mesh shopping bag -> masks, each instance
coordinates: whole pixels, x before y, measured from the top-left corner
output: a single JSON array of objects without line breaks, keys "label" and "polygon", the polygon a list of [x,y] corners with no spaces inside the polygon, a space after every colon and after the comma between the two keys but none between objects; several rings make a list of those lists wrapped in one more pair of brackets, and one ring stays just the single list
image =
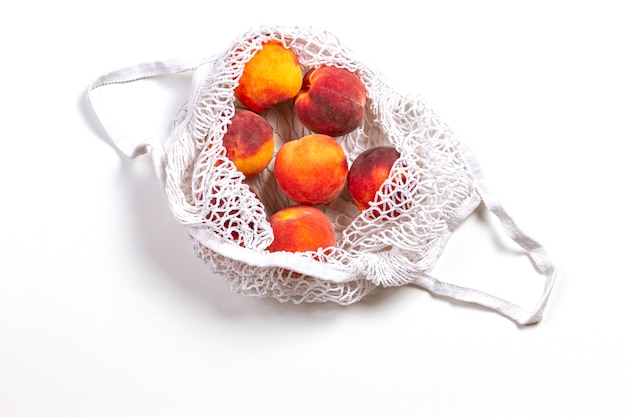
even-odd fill
[{"label": "mesh shopping bag", "polygon": [[[435,294],[488,307],[521,324],[540,322],[554,282],[556,271],[544,248],[520,229],[486,187],[484,175],[470,150],[435,113],[421,96],[395,91],[331,34],[307,28],[289,27],[260,27],[242,34],[221,52],[197,62],[178,60],[139,64],[100,76],[89,85],[88,94],[94,109],[115,145],[129,157],[149,151],[173,215],[186,227],[196,252],[212,271],[224,277],[235,292],[249,296],[274,298],[280,301],[355,303],[377,288],[416,285]],[[364,120],[357,129],[336,139],[343,149],[350,165],[363,151],[376,146],[393,146],[400,154],[389,178],[378,191],[377,199],[363,212],[356,208],[346,191],[329,203],[318,206],[333,224],[337,237],[337,246],[306,252],[271,252],[267,249],[274,237],[267,216],[294,203],[282,193],[275,180],[272,163],[260,174],[246,178],[227,157],[222,140],[239,103],[233,94],[245,65],[267,41],[277,41],[295,53],[304,69],[326,66],[344,68],[358,75],[366,89],[367,97]],[[461,286],[436,279],[431,273],[453,232],[482,203],[496,215],[508,236],[526,252],[535,268],[545,279],[543,291],[533,308],[525,309],[507,300],[479,289]],[[95,90],[103,86],[182,72],[193,72],[190,97],[173,117],[172,131],[166,139],[145,141],[129,138],[103,115],[105,105],[94,97]],[[277,151],[284,143],[311,133],[294,115],[292,103],[284,102],[262,113],[274,130]]]}]

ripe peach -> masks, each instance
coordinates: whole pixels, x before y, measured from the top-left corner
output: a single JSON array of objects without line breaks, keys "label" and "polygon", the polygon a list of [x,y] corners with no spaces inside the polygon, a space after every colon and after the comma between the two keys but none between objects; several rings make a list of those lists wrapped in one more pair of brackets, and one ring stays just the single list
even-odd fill
[{"label": "ripe peach", "polygon": [[347,179],[348,190],[357,208],[362,211],[369,207],[370,203],[375,201],[376,194],[386,179],[389,177],[391,169],[395,162],[400,156],[399,152],[392,146],[379,146],[370,148],[363,152],[355,159],[350,168]]},{"label": "ripe peach", "polygon": [[238,85],[234,91],[235,96],[245,106],[251,110],[258,113],[265,111],[274,105],[292,99],[298,93],[302,84],[303,72],[296,55],[292,50],[285,48],[279,41],[269,41],[246,63]]},{"label": "ripe peach", "polygon": [[302,87],[294,102],[294,110],[297,117],[305,127],[316,133],[320,133],[335,137],[344,135],[356,129],[361,123],[364,117],[364,110],[366,99],[366,91],[363,83],[356,74],[345,69],[331,66],[310,69],[304,76]]},{"label": "ripe peach", "polygon": [[267,249],[272,252],[281,251],[297,252],[312,251],[316,251],[321,248],[327,248],[336,245],[336,240],[334,228],[332,224],[321,210],[311,206],[298,205],[285,208],[275,213],[269,218],[269,222],[274,234],[274,240]]},{"label": "ripe peach", "polygon": [[328,203],[337,197],[345,187],[348,171],[348,166],[346,156],[342,148],[334,138],[327,135],[317,134],[311,134],[286,143],[280,148],[276,157],[274,168],[274,174],[278,185],[288,198],[300,204],[307,204],[311,205]]},{"label": "ripe peach", "polygon": [[246,177],[250,177],[257,174],[267,167],[273,157],[274,147],[274,138],[273,129],[269,122],[261,116],[249,110],[237,108],[233,117],[223,138],[223,144],[226,149],[227,156]]}]

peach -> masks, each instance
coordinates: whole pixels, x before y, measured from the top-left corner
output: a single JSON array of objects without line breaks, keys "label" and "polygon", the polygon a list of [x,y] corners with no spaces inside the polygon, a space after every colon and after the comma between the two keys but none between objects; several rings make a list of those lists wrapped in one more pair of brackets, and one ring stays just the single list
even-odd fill
[{"label": "peach", "polygon": [[268,166],[273,156],[274,150],[274,136],[273,129],[269,122],[260,115],[249,110],[237,108],[229,126],[228,126],[223,138],[223,144],[226,149],[227,156],[246,177],[250,177],[256,175]]},{"label": "peach", "polygon": [[321,248],[323,249],[337,245],[334,228],[332,224],[321,210],[311,206],[298,205],[285,208],[275,213],[269,218],[269,222],[274,234],[274,240],[267,249],[272,252],[281,251],[295,252],[316,251]]},{"label": "peach", "polygon": [[263,45],[262,49],[255,53],[251,59],[246,63],[238,84],[234,91],[235,97],[246,107],[255,112],[260,113],[279,103],[292,99],[300,90],[303,78],[303,72],[296,54],[278,41],[268,41]]},{"label": "peach", "polygon": [[366,97],[366,90],[360,78],[354,73],[346,69],[329,66],[309,69],[304,77],[302,87],[294,102],[294,110],[297,117],[304,126],[316,133],[324,134],[335,137],[344,135],[353,131],[363,122]]},{"label": "peach", "polygon": [[337,197],[345,187],[348,171],[348,166],[346,156],[343,149],[335,139],[327,135],[317,134],[311,134],[285,143],[279,150],[275,160],[274,175],[278,185],[287,197],[299,204],[307,204],[311,205],[328,203]]},{"label": "peach", "polygon": [[363,152],[355,159],[350,168],[347,179],[348,190],[357,208],[362,211],[368,208],[371,203],[375,201],[376,194],[390,174],[391,169],[395,162],[400,156],[399,152],[392,146],[379,146],[370,148]]}]

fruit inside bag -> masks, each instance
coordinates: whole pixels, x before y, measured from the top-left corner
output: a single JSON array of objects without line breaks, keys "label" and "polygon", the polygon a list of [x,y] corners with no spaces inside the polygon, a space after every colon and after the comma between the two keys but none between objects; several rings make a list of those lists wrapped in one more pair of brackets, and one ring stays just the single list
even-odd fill
[{"label": "fruit inside bag", "polygon": [[[543,247],[522,232],[485,186],[484,175],[467,146],[443,123],[419,95],[404,95],[390,88],[332,35],[310,29],[286,27],[262,27],[240,35],[226,50],[199,63],[176,61],[143,64],[104,75],[89,85],[89,96],[99,87],[167,74],[194,70],[190,97],[177,114],[170,136],[162,141],[141,142],[125,139],[110,121],[101,120],[115,144],[130,157],[148,148],[174,216],[186,226],[198,256],[215,272],[226,278],[235,292],[256,297],[271,297],[282,301],[356,303],[376,288],[414,284],[442,296],[486,306],[522,325],[540,322],[557,273]],[[499,218],[506,233],[528,254],[536,269],[545,277],[544,289],[533,309],[526,309],[489,293],[440,281],[430,274],[453,232],[481,203]],[[254,100],[262,83],[245,79],[253,62],[269,44],[296,56],[302,84],[289,66],[268,70],[267,77],[287,83],[275,100]],[[332,243],[303,251],[295,250],[300,233],[324,234],[324,219],[316,218],[306,225],[280,232],[277,219],[294,218],[297,207],[322,214],[332,228]],[[320,117],[316,107],[333,107],[339,99],[327,92],[341,83],[323,72],[323,68],[340,69],[355,76],[365,91],[345,93],[351,100]],[[243,128],[268,124],[269,130],[257,127],[259,147],[253,152],[243,149],[234,127],[241,115]],[[385,177],[375,191],[365,192],[373,170],[386,166]],[[349,117],[354,111],[327,121],[355,102],[362,103],[362,113],[356,122]],[[317,166],[323,156],[345,156],[345,170],[339,162]],[[308,146],[309,138],[332,137],[326,146],[319,140]],[[97,116],[104,112],[99,103],[92,102]],[[334,179],[343,175],[345,182],[333,187]],[[388,156],[373,156],[385,148]],[[354,83],[350,80],[341,88],[350,89]],[[359,192],[370,201],[360,202]]]}]

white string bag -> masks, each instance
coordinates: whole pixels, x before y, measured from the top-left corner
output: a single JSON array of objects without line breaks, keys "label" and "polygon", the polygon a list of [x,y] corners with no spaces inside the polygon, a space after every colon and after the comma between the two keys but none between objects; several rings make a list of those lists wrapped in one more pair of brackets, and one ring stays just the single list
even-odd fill
[{"label": "white string bag", "polygon": [[[221,53],[200,62],[169,61],[142,64],[103,75],[91,83],[87,92],[97,116],[104,114],[104,106],[93,99],[93,91],[101,86],[193,70],[191,97],[176,116],[171,134],[164,140],[143,142],[129,139],[110,121],[100,118],[113,142],[129,157],[148,149],[174,215],[187,228],[199,257],[229,282],[233,291],[250,296],[275,298],[281,301],[355,303],[376,288],[414,284],[436,294],[489,307],[520,324],[540,322],[557,273],[543,247],[521,231],[499,203],[486,189],[483,173],[467,146],[443,123],[420,96],[399,94],[388,86],[329,33],[294,27],[261,27],[243,34]],[[364,150],[377,145],[392,145],[400,154],[389,178],[378,192],[379,200],[361,213],[355,206],[346,190],[331,203],[318,206],[334,224],[337,235],[337,247],[305,253],[267,252],[274,236],[267,220],[271,214],[293,203],[278,188],[270,166],[259,175],[246,179],[226,156],[222,138],[238,103],[233,93],[245,64],[264,43],[275,39],[295,52],[304,69],[325,65],[342,67],[356,73],[364,83],[367,93],[366,113],[362,125],[354,131],[337,139],[345,151],[349,165]],[[538,272],[545,277],[544,289],[534,308],[528,311],[509,301],[480,290],[439,281],[430,274],[452,233],[482,202],[498,217],[509,237],[528,253]],[[284,142],[311,134],[293,114],[292,102],[275,106],[262,114],[274,128],[276,152]]]}]

